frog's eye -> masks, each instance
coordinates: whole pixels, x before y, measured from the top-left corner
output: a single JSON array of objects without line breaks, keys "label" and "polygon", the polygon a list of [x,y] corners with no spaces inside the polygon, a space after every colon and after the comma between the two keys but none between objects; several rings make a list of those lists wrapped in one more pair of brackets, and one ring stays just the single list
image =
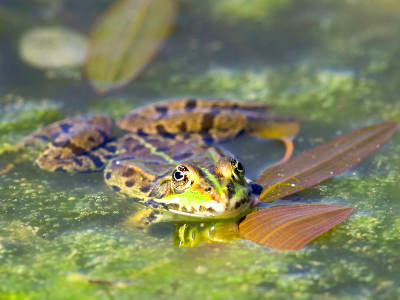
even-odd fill
[{"label": "frog's eye", "polygon": [[234,175],[239,176],[244,176],[245,172],[245,170],[242,163],[237,160],[233,158],[231,160],[231,165]]},{"label": "frog's eye", "polygon": [[183,180],[184,178],[184,176],[182,172],[178,170],[175,170],[173,174],[173,176],[174,180],[179,181]]},{"label": "frog's eye", "polygon": [[173,187],[176,192],[182,192],[186,189],[191,185],[191,181],[190,179],[191,175],[190,171],[186,166],[182,165],[178,165],[175,169],[172,174],[172,183]]},{"label": "frog's eye", "polygon": [[243,166],[241,162],[238,162],[237,165],[237,170],[241,173],[245,171]]}]

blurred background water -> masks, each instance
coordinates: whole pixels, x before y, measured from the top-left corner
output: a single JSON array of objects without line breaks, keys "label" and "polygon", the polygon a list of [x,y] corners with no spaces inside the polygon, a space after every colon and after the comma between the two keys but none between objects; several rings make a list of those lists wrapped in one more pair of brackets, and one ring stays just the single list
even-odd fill
[{"label": "blurred background water", "polygon": [[[104,185],[101,174],[50,174],[32,166],[33,149],[15,149],[16,142],[36,128],[65,117],[86,113],[106,113],[116,118],[137,106],[163,99],[193,97],[251,100],[274,104],[276,112],[302,119],[302,129],[294,144],[298,153],[347,131],[382,120],[400,120],[400,103],[399,98],[400,52],[400,2],[393,0],[372,1],[350,0],[331,1],[287,0],[228,0],[210,1],[179,0],[175,28],[157,55],[137,78],[123,87],[102,95],[93,90],[82,66],[86,49],[85,44],[100,15],[115,1],[107,0],[78,1],[74,0],[2,0],[0,6],[0,299],[126,299],[137,298],[216,299],[398,299],[400,292],[399,250],[400,244],[400,207],[399,200],[400,158],[399,133],[374,156],[344,174],[277,203],[310,202],[355,206],[355,211],[348,221],[325,234],[301,251],[275,251],[241,239],[225,244],[202,244],[193,248],[176,248],[173,241],[174,223],[158,225],[148,233],[124,226],[123,221],[138,208],[133,203],[115,194]],[[282,155],[283,147],[277,142],[244,138],[223,145],[244,161],[251,179]],[[62,47],[35,39],[35,30],[48,35],[59,35]],[[50,55],[41,56],[47,48],[57,49],[54,62]],[[114,284],[89,283],[88,280],[106,281]],[[66,39],[73,53],[67,52]]]}]

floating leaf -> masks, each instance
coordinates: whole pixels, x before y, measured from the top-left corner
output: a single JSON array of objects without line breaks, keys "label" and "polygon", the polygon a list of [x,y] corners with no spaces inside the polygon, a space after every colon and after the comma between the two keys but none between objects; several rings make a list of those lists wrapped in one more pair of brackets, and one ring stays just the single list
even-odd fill
[{"label": "floating leaf", "polygon": [[57,26],[43,26],[31,28],[26,32],[25,32],[20,41],[19,50],[21,58],[23,61],[35,67],[43,69],[74,67],[80,66],[84,61],[87,55],[86,38],[80,34],[68,28]]},{"label": "floating leaf", "polygon": [[385,122],[365,127],[340,136],[322,145],[316,147],[299,155],[285,163],[266,169],[255,182],[261,185],[264,189],[260,196],[260,200],[266,202],[271,202],[275,200],[315,185],[322,181],[337,175],[347,170],[361,161],[376,151],[386,143],[394,133],[398,124],[397,122]]},{"label": "floating leaf", "polygon": [[248,214],[245,218],[239,225],[240,234],[244,238],[265,246],[281,250],[297,250],[302,248],[312,240],[333,227],[339,224],[349,217],[353,210],[353,207],[319,204],[299,204],[301,205],[280,206],[262,210]]},{"label": "floating leaf", "polygon": [[86,68],[88,77],[95,90],[103,93],[115,88],[122,86],[138,75],[149,62],[156,53],[166,38],[170,34],[175,18],[176,12],[176,8],[174,0],[121,0],[109,8],[94,27],[90,38],[87,63]]}]

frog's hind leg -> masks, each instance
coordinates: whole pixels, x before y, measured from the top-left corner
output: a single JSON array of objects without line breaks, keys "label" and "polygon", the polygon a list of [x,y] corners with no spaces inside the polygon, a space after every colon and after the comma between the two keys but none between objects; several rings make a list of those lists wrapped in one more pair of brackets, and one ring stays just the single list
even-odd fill
[{"label": "frog's hind leg", "polygon": [[298,134],[300,128],[299,123],[291,121],[284,121],[280,122],[272,121],[267,123],[259,122],[253,122],[249,127],[251,128],[250,135],[266,139],[266,138],[275,139],[281,140],[285,145],[286,150],[284,155],[281,159],[277,164],[283,163],[290,159],[293,153],[294,148],[293,141],[294,137]]},{"label": "frog's hind leg", "polygon": [[286,161],[291,155],[293,151],[292,141],[299,129],[299,125],[292,118],[275,115],[269,113],[270,106],[263,103],[229,101],[194,99],[180,99],[171,101],[162,101],[146,107],[134,110],[118,121],[118,127],[134,132],[142,136],[153,135],[161,136],[166,139],[190,141],[192,144],[195,140],[208,144],[230,140],[244,134],[256,136],[263,138],[272,138],[282,140],[286,146],[286,153],[280,162]]},{"label": "frog's hind leg", "polygon": [[[206,127],[210,124],[210,119],[221,113],[234,114],[238,113],[242,115],[256,112],[265,113],[271,106],[263,103],[214,100],[197,99],[192,98],[190,99],[179,99],[162,101],[143,107],[135,109],[130,112],[118,121],[117,124],[120,128],[137,133],[154,134],[161,134],[166,131],[170,134],[180,134],[193,133],[201,131],[208,130]],[[207,119],[206,121],[203,116]]]},{"label": "frog's hind leg", "polygon": [[108,117],[100,116],[82,117],[60,121],[38,130],[23,140],[23,144],[27,146],[35,144],[39,141],[44,141],[49,143],[46,149],[35,161],[40,168],[50,171],[73,172],[86,172],[98,170],[103,168],[107,157],[112,155],[116,150],[115,146],[108,142],[110,138],[112,126],[112,121]]}]

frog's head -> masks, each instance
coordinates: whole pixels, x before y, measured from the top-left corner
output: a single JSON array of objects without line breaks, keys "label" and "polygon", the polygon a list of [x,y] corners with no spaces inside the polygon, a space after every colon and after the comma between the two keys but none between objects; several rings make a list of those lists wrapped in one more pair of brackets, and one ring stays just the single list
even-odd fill
[{"label": "frog's head", "polygon": [[211,217],[226,218],[236,216],[248,208],[251,202],[251,189],[248,185],[245,178],[245,171],[243,165],[236,159],[223,157],[211,168],[196,167],[194,163],[182,163],[176,166],[172,173],[157,182],[153,188],[153,196],[159,199],[155,201],[164,203],[170,211],[177,213],[200,217]]}]

